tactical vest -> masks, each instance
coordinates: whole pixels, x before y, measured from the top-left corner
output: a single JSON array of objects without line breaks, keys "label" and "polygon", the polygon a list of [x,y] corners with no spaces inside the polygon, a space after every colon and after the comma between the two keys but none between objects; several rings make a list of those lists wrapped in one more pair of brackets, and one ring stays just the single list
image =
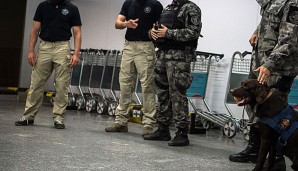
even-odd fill
[{"label": "tactical vest", "polygon": [[[159,20],[159,25],[161,25],[161,24],[165,26],[169,29],[181,29],[185,28],[184,24],[178,20],[177,16],[182,6],[187,3],[187,2],[175,6],[173,5],[172,4],[167,6],[162,13]],[[161,38],[156,41],[156,43],[157,47],[161,50],[170,50],[168,49],[177,50],[184,50],[188,47],[192,49],[196,49],[197,47],[198,39],[185,42],[178,41],[166,39],[167,38]]]}]

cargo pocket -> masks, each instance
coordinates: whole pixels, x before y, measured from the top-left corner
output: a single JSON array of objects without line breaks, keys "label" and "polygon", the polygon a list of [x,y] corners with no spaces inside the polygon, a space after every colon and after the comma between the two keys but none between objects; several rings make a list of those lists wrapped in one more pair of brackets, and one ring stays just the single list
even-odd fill
[{"label": "cargo pocket", "polygon": [[155,72],[154,77],[154,81],[156,86],[161,89],[166,90],[167,90],[169,86],[168,84],[166,71],[161,69],[162,68],[159,68],[155,67],[154,72]]},{"label": "cargo pocket", "polygon": [[67,54],[69,55],[66,55],[66,58],[68,62],[69,62],[71,58],[71,54]]},{"label": "cargo pocket", "polygon": [[155,55],[147,55],[147,60],[149,61],[153,61],[155,57],[153,56]]},{"label": "cargo pocket", "polygon": [[45,50],[46,42],[44,41],[40,41],[40,43],[38,47],[38,51],[41,52],[45,51],[44,48]]},{"label": "cargo pocket", "polygon": [[187,90],[190,86],[192,82],[193,78],[193,77],[188,71],[184,71],[179,69],[176,66],[174,73],[173,72],[174,79],[174,83],[177,89],[182,90]]},{"label": "cargo pocket", "polygon": [[125,40],[124,45],[125,48],[129,43],[127,40]]},{"label": "cargo pocket", "polygon": [[65,54],[65,57],[60,59],[62,60],[59,61],[59,65],[60,64],[65,67],[70,68],[69,65],[71,58],[71,54]]}]

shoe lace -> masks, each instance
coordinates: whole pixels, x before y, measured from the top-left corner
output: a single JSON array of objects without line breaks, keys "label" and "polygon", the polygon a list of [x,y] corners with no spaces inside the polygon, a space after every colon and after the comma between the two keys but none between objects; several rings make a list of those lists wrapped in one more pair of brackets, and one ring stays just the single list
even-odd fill
[{"label": "shoe lace", "polygon": [[55,123],[58,124],[63,124],[63,122],[59,120],[56,120]]},{"label": "shoe lace", "polygon": [[182,130],[178,130],[178,132],[177,130],[175,134],[177,135],[173,138],[178,138],[183,137],[181,138],[185,137],[185,132],[184,134]]},{"label": "shoe lace", "polygon": [[24,121],[29,120],[27,118],[23,116],[19,121]]}]

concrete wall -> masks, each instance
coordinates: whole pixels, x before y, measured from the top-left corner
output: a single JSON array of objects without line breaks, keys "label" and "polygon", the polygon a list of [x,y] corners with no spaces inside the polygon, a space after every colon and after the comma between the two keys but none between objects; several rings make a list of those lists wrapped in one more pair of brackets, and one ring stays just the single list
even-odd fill
[{"label": "concrete wall", "polygon": [[[210,74],[206,99],[212,110],[226,113],[224,105],[224,101],[231,56],[236,51],[250,51],[251,49],[248,40],[258,24],[259,18],[259,7],[255,1],[239,0],[227,0],[223,1],[217,0],[191,0],[199,5],[202,11],[202,20],[203,24],[202,33],[204,37],[200,39],[197,50],[202,51],[224,54],[226,56],[217,64],[217,68],[215,73]],[[124,0],[72,0],[72,2],[78,6],[80,11],[83,25],[82,27],[83,39],[82,48],[96,48],[117,49],[121,50],[124,42],[124,38],[125,30],[115,30],[114,23]],[[21,74],[20,87],[29,87],[30,81],[31,68],[27,61],[27,52],[29,39],[29,35],[32,23],[32,19],[36,8],[41,0],[28,0],[27,7],[23,56]],[[170,3],[172,0],[159,0],[164,6]],[[52,82],[49,82],[47,88],[52,89]]]}]

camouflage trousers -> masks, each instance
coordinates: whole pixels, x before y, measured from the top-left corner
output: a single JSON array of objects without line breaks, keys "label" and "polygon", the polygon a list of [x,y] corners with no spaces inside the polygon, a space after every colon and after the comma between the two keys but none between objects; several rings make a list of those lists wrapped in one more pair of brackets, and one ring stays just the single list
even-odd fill
[{"label": "camouflage trousers", "polygon": [[187,88],[190,86],[192,79],[190,72],[190,61],[186,62],[185,60],[175,59],[175,53],[171,54],[166,52],[158,52],[157,55],[157,59],[155,69],[155,83],[157,88],[158,104],[157,123],[168,127],[171,123],[174,115],[175,126],[178,128],[186,128],[189,126],[188,113],[188,101],[186,93]]}]

